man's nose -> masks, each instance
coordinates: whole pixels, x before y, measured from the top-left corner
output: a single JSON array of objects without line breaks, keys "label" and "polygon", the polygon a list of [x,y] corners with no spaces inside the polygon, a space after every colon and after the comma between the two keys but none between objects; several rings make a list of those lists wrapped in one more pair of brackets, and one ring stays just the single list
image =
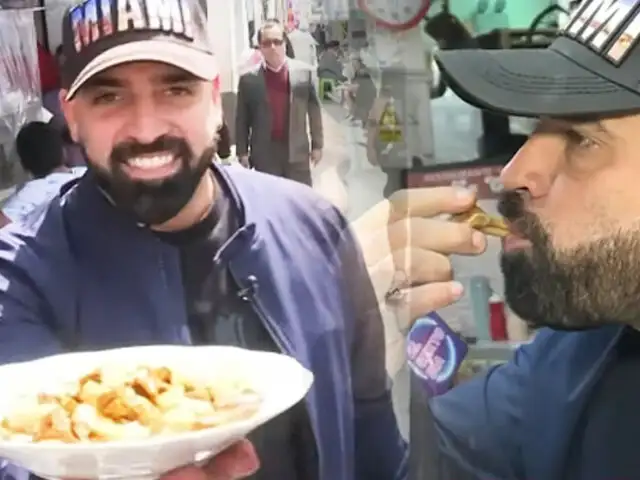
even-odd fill
[{"label": "man's nose", "polygon": [[167,127],[155,103],[152,99],[139,99],[132,105],[129,113],[130,117],[127,123],[127,135],[140,143],[145,144],[153,142],[156,139],[166,133]]},{"label": "man's nose", "polygon": [[534,134],[519,150],[501,172],[501,182],[507,190],[527,189],[533,198],[544,197],[549,191],[558,173],[562,159],[562,146],[558,139],[547,136]]}]

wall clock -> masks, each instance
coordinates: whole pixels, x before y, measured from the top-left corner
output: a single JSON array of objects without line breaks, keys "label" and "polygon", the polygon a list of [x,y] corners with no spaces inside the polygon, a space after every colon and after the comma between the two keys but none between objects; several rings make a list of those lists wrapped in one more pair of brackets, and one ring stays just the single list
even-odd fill
[{"label": "wall clock", "polygon": [[418,25],[428,12],[431,2],[431,0],[358,0],[358,7],[380,27],[396,31],[408,30]]}]

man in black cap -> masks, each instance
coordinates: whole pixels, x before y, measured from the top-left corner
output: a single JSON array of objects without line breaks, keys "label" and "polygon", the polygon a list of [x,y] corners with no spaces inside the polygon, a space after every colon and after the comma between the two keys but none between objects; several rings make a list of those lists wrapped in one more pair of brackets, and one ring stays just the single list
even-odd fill
[{"label": "man in black cap", "polygon": [[554,43],[545,50],[464,50],[439,53],[438,62],[448,84],[456,94],[473,105],[493,112],[540,119],[536,130],[502,172],[505,189],[499,206],[511,229],[501,261],[505,279],[505,299],[514,312],[540,330],[534,341],[516,351],[514,360],[429,401],[443,457],[472,473],[472,478],[493,479],[596,480],[640,478],[640,458],[636,445],[640,424],[637,407],[640,403],[640,274],[640,74],[640,3],[636,0],[593,0],[582,3]]}]

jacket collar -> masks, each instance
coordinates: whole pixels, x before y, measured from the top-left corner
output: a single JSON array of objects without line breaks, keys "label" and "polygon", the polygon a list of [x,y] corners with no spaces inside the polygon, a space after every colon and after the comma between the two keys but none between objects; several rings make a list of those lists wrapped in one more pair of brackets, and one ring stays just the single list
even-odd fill
[{"label": "jacket collar", "polygon": [[[108,230],[112,232],[132,233],[151,232],[147,227],[137,222],[135,218],[117,209],[99,187],[93,175],[89,172],[84,176],[65,185],[60,194],[62,200],[72,217],[66,217],[74,223],[81,223],[92,229],[103,231]],[[243,198],[242,187],[237,186],[244,182],[243,171],[233,175],[232,170],[239,167],[224,167],[212,162],[211,168],[215,176],[229,194],[231,203],[234,209],[239,213],[239,228],[221,248],[215,260],[225,261],[234,256],[241,250],[257,246],[259,242],[259,236],[251,212]],[[81,222],[73,222],[73,218],[79,218]]]}]

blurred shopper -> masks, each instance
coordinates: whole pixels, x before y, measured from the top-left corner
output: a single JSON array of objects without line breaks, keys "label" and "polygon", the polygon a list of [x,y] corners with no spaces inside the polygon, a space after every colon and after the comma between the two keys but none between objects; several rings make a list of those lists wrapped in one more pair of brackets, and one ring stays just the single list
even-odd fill
[{"label": "blurred shopper", "polygon": [[16,139],[16,150],[22,167],[32,178],[23,185],[12,195],[8,198],[2,207],[2,216],[0,222],[3,226],[11,222],[23,222],[33,210],[49,201],[59,193],[61,186],[83,174],[87,168],[70,168],[65,163],[63,140],[59,131],[52,126],[42,122],[32,122],[23,126]]},{"label": "blurred shopper", "polygon": [[347,91],[347,101],[350,119],[351,118],[364,126],[367,122],[369,115],[377,96],[377,90],[370,71],[360,57],[352,59],[353,65],[353,77]]},{"label": "blurred shopper", "polygon": [[343,74],[344,66],[343,66],[340,54],[340,43],[337,41],[330,41],[327,45],[325,50],[321,54],[318,63],[317,71],[319,79],[328,79],[337,82],[344,82],[349,79]]}]

